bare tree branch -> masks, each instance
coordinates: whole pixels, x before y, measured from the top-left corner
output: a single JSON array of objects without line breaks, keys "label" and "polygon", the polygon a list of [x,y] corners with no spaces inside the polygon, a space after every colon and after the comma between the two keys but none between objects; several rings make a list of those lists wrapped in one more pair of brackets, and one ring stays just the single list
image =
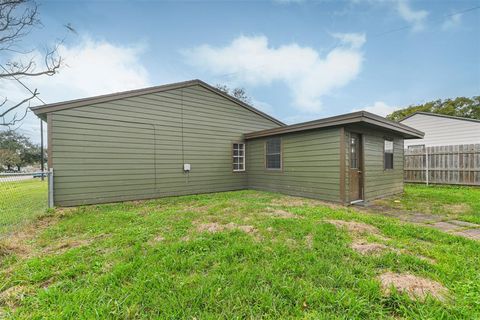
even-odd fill
[{"label": "bare tree branch", "polygon": [[[29,77],[52,76],[56,74],[63,64],[63,59],[58,55],[59,47],[63,42],[63,40],[58,43],[52,48],[45,50],[41,60],[30,55],[37,50],[34,48],[20,48],[20,44],[25,36],[29,34],[34,28],[42,25],[39,16],[38,7],[35,0],[0,0],[0,51],[16,53],[15,55],[7,56],[3,62],[0,61],[0,66],[2,70],[0,73],[0,80],[11,80],[19,82],[24,88],[28,90],[30,95],[21,101],[9,107],[2,112],[1,109],[7,106],[7,98],[0,104],[0,126],[11,126],[23,120],[26,116],[29,108],[19,117],[17,110],[26,104],[30,105],[30,102],[35,98],[41,100],[36,89],[32,90],[25,85],[20,79]],[[37,69],[37,64],[43,64],[43,67]],[[69,30],[75,30],[69,24]],[[6,118],[10,118],[7,122]]]},{"label": "bare tree branch", "polygon": [[39,93],[35,90],[33,95],[27,98],[26,98],[20,102],[7,109],[7,110],[0,114],[0,118],[4,118],[8,113],[17,108],[21,106],[27,102],[35,98],[38,94]]}]

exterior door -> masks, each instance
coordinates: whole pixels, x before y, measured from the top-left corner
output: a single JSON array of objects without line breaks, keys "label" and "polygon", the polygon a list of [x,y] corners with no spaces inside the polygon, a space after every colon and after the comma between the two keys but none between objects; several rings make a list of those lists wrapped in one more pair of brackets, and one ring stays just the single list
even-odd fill
[{"label": "exterior door", "polygon": [[350,133],[349,150],[349,189],[350,201],[360,200],[363,199],[363,188],[362,169],[363,165],[362,160],[362,142],[361,135],[354,133]]}]

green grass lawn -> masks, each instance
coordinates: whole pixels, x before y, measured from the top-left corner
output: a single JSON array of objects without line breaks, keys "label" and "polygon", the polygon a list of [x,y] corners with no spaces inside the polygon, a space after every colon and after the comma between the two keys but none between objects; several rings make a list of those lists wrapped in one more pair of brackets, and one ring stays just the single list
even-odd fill
[{"label": "green grass lawn", "polygon": [[0,181],[0,237],[29,222],[46,212],[47,206],[47,181],[42,181],[39,179],[30,179],[21,181]]},{"label": "green grass lawn", "polygon": [[378,204],[397,209],[427,213],[444,215],[452,218],[480,224],[480,187],[447,186],[433,185],[428,186],[417,184],[406,184],[404,194],[386,199],[375,201]]},{"label": "green grass lawn", "polygon": [[[163,318],[212,319],[223,318],[392,319],[453,319],[480,318],[480,243],[426,228],[401,223],[397,220],[313,201],[256,191],[241,191],[179,197],[57,210],[37,219],[0,246],[0,318],[102,318],[122,319]],[[429,296],[423,301],[394,290],[389,293],[383,292],[378,276],[389,272],[413,275],[438,282],[446,288],[442,300]],[[361,254],[351,247],[352,243],[376,243],[385,247],[374,254]],[[338,227],[341,221],[357,221],[354,229]]]}]

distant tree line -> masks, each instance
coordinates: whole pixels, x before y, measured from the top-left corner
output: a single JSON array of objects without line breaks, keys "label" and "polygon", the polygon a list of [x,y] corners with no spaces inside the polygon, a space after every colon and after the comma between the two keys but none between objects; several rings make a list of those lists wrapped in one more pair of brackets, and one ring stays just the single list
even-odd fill
[{"label": "distant tree line", "polygon": [[454,99],[437,100],[418,105],[414,105],[395,111],[387,116],[388,119],[396,121],[400,121],[404,118],[416,112],[429,112],[434,113],[480,120],[480,96],[475,96],[471,98],[463,97],[458,97]]},{"label": "distant tree line", "polygon": [[[10,171],[14,169],[20,171],[22,167],[30,165],[41,164],[41,150],[40,146],[31,142],[29,138],[13,130],[9,130],[0,132],[0,171],[5,170]],[[45,160],[46,158],[46,152],[45,154]]]}]

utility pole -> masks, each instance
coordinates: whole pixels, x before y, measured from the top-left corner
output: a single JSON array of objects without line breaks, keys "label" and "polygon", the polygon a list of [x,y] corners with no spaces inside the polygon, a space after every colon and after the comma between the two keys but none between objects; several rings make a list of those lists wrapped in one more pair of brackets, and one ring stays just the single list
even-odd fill
[{"label": "utility pole", "polygon": [[41,154],[41,180],[44,181],[44,161],[45,163],[44,154],[44,150],[43,133],[43,121],[41,118],[40,120],[41,142],[40,150]]}]

